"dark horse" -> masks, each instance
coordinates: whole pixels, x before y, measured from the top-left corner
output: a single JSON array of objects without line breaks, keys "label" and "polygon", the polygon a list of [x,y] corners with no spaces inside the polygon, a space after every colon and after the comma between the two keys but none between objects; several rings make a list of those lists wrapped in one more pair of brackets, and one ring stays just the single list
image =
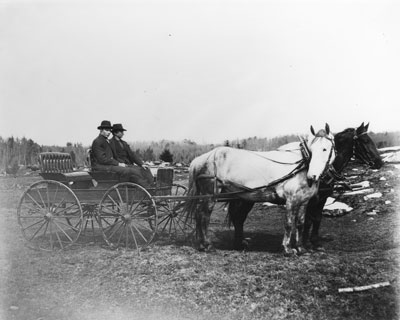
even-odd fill
[{"label": "dark horse", "polygon": [[[367,132],[369,124],[365,125],[365,127],[363,122],[357,129],[349,128],[335,135],[334,137],[337,154],[332,165],[338,175],[343,170],[353,156],[365,164],[374,169],[378,169],[383,166],[383,162],[374,143]],[[332,195],[335,180],[328,176],[324,179],[321,179],[318,194],[310,199],[306,212],[303,236],[303,241],[307,243],[309,240],[314,248],[320,248],[323,240],[318,234],[321,222],[323,209],[328,197]]]}]

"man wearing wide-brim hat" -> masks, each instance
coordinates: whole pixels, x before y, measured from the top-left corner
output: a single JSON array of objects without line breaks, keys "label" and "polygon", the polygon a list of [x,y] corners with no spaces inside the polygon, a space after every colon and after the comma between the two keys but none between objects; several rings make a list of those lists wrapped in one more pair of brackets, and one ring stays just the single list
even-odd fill
[{"label": "man wearing wide-brim hat", "polygon": [[129,166],[136,171],[134,175],[137,181],[135,182],[141,185],[149,183],[155,180],[147,166],[145,166],[141,158],[132,151],[129,145],[126,141],[122,140],[122,138],[127,130],[123,128],[122,124],[118,123],[119,124],[114,124],[111,130],[113,137],[109,140],[112,151],[113,151],[114,157],[118,162],[124,163]]},{"label": "man wearing wide-brim hat", "polygon": [[99,165],[111,165],[118,166],[118,162],[113,156],[112,150],[108,142],[108,138],[111,132],[112,127],[111,122],[107,120],[103,120],[100,125],[96,128],[100,130],[99,136],[93,141],[91,150],[92,150],[93,159],[92,160],[92,167],[96,167]]},{"label": "man wearing wide-brim hat", "polygon": [[122,162],[128,165],[132,165],[135,164],[141,167],[144,165],[143,161],[133,152],[128,144],[122,138],[126,129],[123,128],[122,124],[114,124],[111,130],[113,137],[109,141],[115,157],[119,162]]},{"label": "man wearing wide-brim hat", "polygon": [[[152,187],[154,180],[149,170],[141,169],[143,162],[139,159],[140,167],[128,167],[126,163],[118,160],[108,139],[112,129],[111,122],[107,120],[103,120],[98,128],[101,134],[92,142],[92,169],[95,171],[100,171],[115,172],[119,174],[120,181],[128,181],[140,184],[145,187]],[[147,175],[142,174],[142,170],[149,171]]]}]

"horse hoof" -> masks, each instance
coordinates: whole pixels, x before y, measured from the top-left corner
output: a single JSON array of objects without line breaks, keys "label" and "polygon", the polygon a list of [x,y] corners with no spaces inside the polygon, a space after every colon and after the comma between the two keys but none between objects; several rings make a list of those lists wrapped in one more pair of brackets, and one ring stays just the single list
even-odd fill
[{"label": "horse hoof", "polygon": [[320,241],[326,242],[330,242],[334,240],[334,237],[330,236],[331,235],[327,235],[325,236],[320,236]]},{"label": "horse hoof", "polygon": [[248,251],[249,249],[249,241],[245,239],[243,240],[238,240],[234,242],[234,247],[233,245],[234,250],[239,251]]},{"label": "horse hoof", "polygon": [[214,245],[208,244],[200,244],[198,249],[200,252],[204,252],[209,253],[214,252],[217,250],[212,246]]},{"label": "horse hoof", "polygon": [[284,256],[287,257],[291,257],[297,255],[297,253],[298,253],[296,249],[292,248],[290,249],[284,249]]},{"label": "horse hoof", "polygon": [[325,248],[319,245],[317,246],[313,246],[313,250],[316,251],[321,252],[325,252]]},{"label": "horse hoof", "polygon": [[235,250],[240,251],[249,251],[249,246],[250,248],[249,241],[245,240],[240,241],[242,242],[236,243],[235,242],[234,248]]},{"label": "horse hoof", "polygon": [[249,249],[250,245],[249,240],[244,239],[242,242],[241,247],[242,247],[242,251],[249,251]]},{"label": "horse hoof", "polygon": [[297,250],[297,254],[300,255],[307,253],[308,250],[304,247],[302,246],[300,247],[298,247]]},{"label": "horse hoof", "polygon": [[217,251],[216,250],[214,247],[215,246],[209,245],[205,248],[205,252],[209,253],[213,253]]},{"label": "horse hoof", "polygon": [[306,242],[302,244],[304,245],[303,246],[306,251],[307,249],[307,251],[312,249],[312,244],[310,242]]}]

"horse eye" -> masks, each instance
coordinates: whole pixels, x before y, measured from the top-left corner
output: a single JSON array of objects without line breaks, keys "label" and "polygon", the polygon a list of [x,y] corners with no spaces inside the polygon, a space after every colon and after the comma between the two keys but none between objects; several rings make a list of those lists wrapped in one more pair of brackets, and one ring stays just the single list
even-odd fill
[{"label": "horse eye", "polygon": [[328,150],[326,149],[325,147],[323,150],[324,152]]}]

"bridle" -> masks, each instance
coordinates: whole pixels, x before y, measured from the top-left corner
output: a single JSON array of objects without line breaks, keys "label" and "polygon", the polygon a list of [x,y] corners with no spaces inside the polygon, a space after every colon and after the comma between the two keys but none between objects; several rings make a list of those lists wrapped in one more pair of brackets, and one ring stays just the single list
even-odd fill
[{"label": "bridle", "polygon": [[[366,164],[373,167],[374,163],[365,153],[361,152],[362,149],[363,151],[362,145],[360,142],[359,137],[363,135],[366,135],[367,133],[366,131],[362,133],[358,134],[357,133],[355,128],[354,132],[353,141],[354,139],[353,148],[353,156],[355,156],[357,157]],[[357,148],[357,145],[360,152],[356,152]]]},{"label": "bridle", "polygon": [[[299,138],[301,139],[300,148],[303,158],[306,162],[308,167],[311,160],[311,152],[306,142],[303,138]],[[326,165],[321,176],[321,178],[324,174],[331,166],[330,162],[333,154],[334,154],[336,158],[336,151],[334,139],[329,137],[330,136],[319,136],[319,137],[328,139],[332,144]],[[313,143],[312,141],[311,144]]]},{"label": "bridle", "polygon": [[[335,145],[334,139],[329,137],[330,136],[325,136],[325,138],[329,140],[332,144],[332,146],[324,169],[320,177],[321,182],[322,181],[328,177],[329,177],[330,180],[339,178],[338,177],[338,174],[333,166],[330,162],[331,162],[332,155],[334,154],[336,158],[337,153]],[[309,151],[308,147],[307,148]]]},{"label": "bridle", "polygon": [[[369,165],[373,165],[373,161],[370,160],[365,156],[359,152],[356,152],[357,146],[358,145],[360,150],[361,149],[361,145],[359,141],[359,137],[367,134],[367,132],[366,131],[359,134],[357,134],[357,129],[352,129],[354,130],[353,139],[352,153],[351,157],[356,156],[360,158],[363,162]],[[334,165],[330,165],[326,171],[321,177],[322,181],[324,181],[326,184],[330,184],[334,181],[342,181],[346,180],[344,176],[339,173],[333,166]],[[346,164],[342,165],[345,166]]]}]

